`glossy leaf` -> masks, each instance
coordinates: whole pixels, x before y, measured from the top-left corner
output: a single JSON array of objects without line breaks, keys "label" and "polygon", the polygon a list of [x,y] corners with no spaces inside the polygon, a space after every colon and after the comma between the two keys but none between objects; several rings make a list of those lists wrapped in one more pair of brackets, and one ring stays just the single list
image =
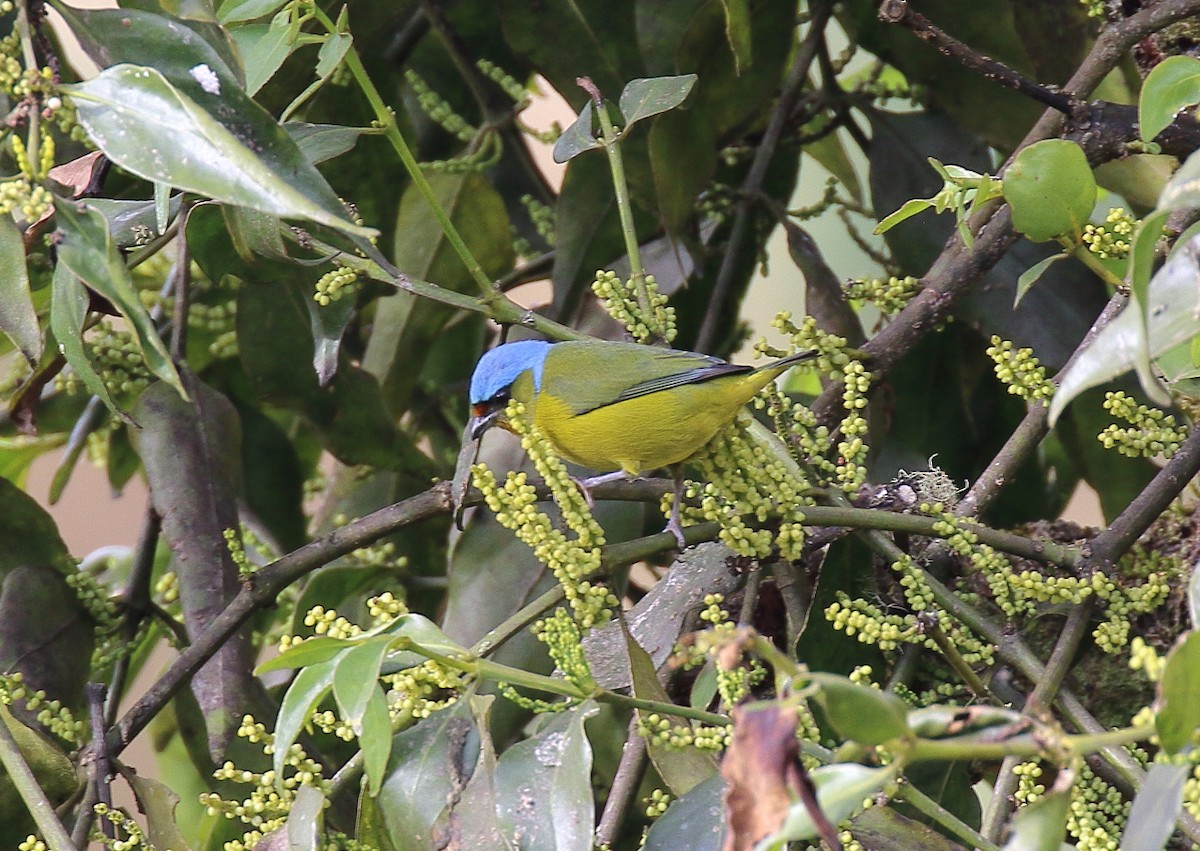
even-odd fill
[{"label": "glossy leaf", "polygon": [[129,783],[137,802],[139,811],[146,815],[146,824],[147,838],[154,847],[176,849],[180,851],[188,851],[189,845],[183,836],[176,819],[176,810],[181,797],[171,788],[159,780],[141,775],[131,770],[123,769],[120,774]]},{"label": "glossy leaf", "polygon": [[309,721],[312,713],[318,703],[331,691],[337,658],[303,668],[292,681],[281,702],[274,732],[275,748],[273,762],[277,786],[282,783],[287,753],[303,728]]},{"label": "glossy leaf", "polygon": [[841,736],[866,745],[876,745],[906,735],[909,731],[907,721],[908,705],[894,694],[853,682],[847,678],[829,674],[813,672],[808,677],[822,688],[818,699],[829,721]]},{"label": "glossy leaf", "polygon": [[620,96],[618,105],[625,122],[624,133],[637,122],[673,109],[681,104],[688,97],[698,78],[696,74],[687,74],[678,76],[635,79],[626,84]]},{"label": "glossy leaf", "polygon": [[1188,584],[1188,608],[1191,625],[1193,630],[1200,629],[1200,565],[1193,563],[1190,567],[1190,576]]},{"label": "glossy leaf", "polygon": [[558,163],[565,163],[584,152],[601,146],[601,142],[596,138],[593,128],[592,101],[588,100],[570,126],[565,129],[556,142],[553,149],[553,160]]},{"label": "glossy leaf", "polygon": [[[816,788],[819,809],[835,827],[862,807],[863,801],[884,787],[895,775],[895,767],[871,768],[854,764],[838,764],[819,767],[809,773]],[[776,835],[760,843],[760,851],[781,851],[790,841],[811,840],[818,837],[818,830],[802,801],[791,806],[783,824]]]},{"label": "glossy leaf", "polygon": [[154,375],[171,385],[183,398],[187,397],[174,364],[145,306],[138,296],[126,265],[113,243],[105,219],[99,211],[88,206],[80,208],[66,202],[58,204],[56,216],[62,238],[58,245],[59,260],[90,288],[109,301],[130,324],[146,365]]},{"label": "glossy leaf", "polygon": [[1060,236],[1078,240],[1096,204],[1097,187],[1085,154],[1077,144],[1066,140],[1050,139],[1038,142],[1020,151],[1003,176],[1003,194],[1011,207],[1013,227],[1034,241],[1047,241]]},{"label": "glossy leaf", "polygon": [[904,203],[899,209],[883,218],[875,228],[874,233],[879,234],[885,233],[896,225],[935,206],[930,199],[913,199]]},{"label": "glossy leaf", "polygon": [[[147,180],[165,182],[189,192],[288,218],[309,219],[355,236],[370,237],[377,232],[349,221],[332,191],[316,173],[285,175],[248,148],[238,136],[176,88],[158,70],[130,65],[118,65],[83,83],[64,87],[76,105],[81,124],[100,149],[117,164]],[[246,116],[255,124],[262,120],[257,116]]]},{"label": "glossy leaf", "polygon": [[274,76],[295,47],[290,13],[285,10],[276,15],[269,24],[252,24],[234,28],[232,34],[246,65],[246,92],[253,96]]},{"label": "glossy leaf", "polygon": [[1138,105],[1138,123],[1143,140],[1150,142],[1172,123],[1177,113],[1184,108],[1200,103],[1200,60],[1189,56],[1168,56],[1154,67],[1143,82]]},{"label": "glossy leaf", "polygon": [[1155,725],[1163,750],[1168,754],[1175,754],[1188,745],[1194,743],[1197,730],[1200,726],[1200,678],[1195,673],[1200,670],[1200,633],[1190,632],[1174,646],[1168,656],[1161,680],[1158,686],[1159,704],[1155,717]]},{"label": "glossy leaf", "polygon": [[235,24],[258,19],[272,14],[285,4],[286,0],[227,0],[219,6],[217,13],[218,20],[225,25]]},{"label": "glossy leaf", "polygon": [[294,121],[283,124],[284,128],[295,142],[308,161],[314,165],[334,158],[353,149],[361,135],[378,132],[370,128],[350,127],[336,125],[314,124]]},{"label": "glossy leaf", "polygon": [[1174,174],[1160,195],[1158,202],[1158,210],[1173,210],[1200,206],[1200,150],[1191,154]]},{"label": "glossy leaf", "polygon": [[[1060,385],[1050,404],[1050,421],[1055,422],[1067,404],[1084,390],[1132,370],[1146,354],[1153,358],[1196,336],[1198,330],[1193,316],[1200,308],[1200,292],[1194,284],[1200,274],[1200,239],[1195,239],[1187,247],[1170,258],[1150,281],[1145,302],[1145,321],[1137,303],[1132,302],[1095,337],[1090,345],[1060,378]],[[1156,386],[1143,383],[1143,389],[1156,400],[1162,400],[1165,394]]]},{"label": "glossy leaf", "polygon": [[723,801],[725,790],[725,780],[718,774],[706,779],[672,802],[665,813],[653,822],[646,836],[645,851],[720,851],[723,847],[724,832]]},{"label": "glossy leaf", "polygon": [[395,736],[384,782],[377,799],[388,836],[397,849],[424,849],[435,845],[434,836],[444,829],[448,820],[450,804],[462,788],[464,767],[476,765],[480,750],[480,733],[468,700],[460,700],[449,707],[438,711]]},{"label": "glossy leaf", "polygon": [[324,793],[316,786],[304,784],[296,789],[295,796],[287,815],[287,851],[317,851],[322,847],[323,831],[323,812],[326,801]]},{"label": "glossy leaf", "polygon": [[[231,529],[236,538],[239,525],[237,506],[242,463],[240,456],[240,425],[235,408],[224,395],[185,371],[184,375],[192,400],[186,401],[168,385],[156,382],[141,392],[133,412],[141,427],[135,434],[136,447],[143,462],[153,506],[162,519],[162,536],[171,548],[185,624],[192,635],[205,631],[241,589],[242,581],[224,536]],[[226,639],[211,660],[194,674],[190,685],[206,718],[209,751],[214,759],[222,759],[245,713],[256,711],[260,685],[251,673],[255,651],[245,628]]]},{"label": "glossy leaf", "polygon": [[[652,740],[646,744],[651,761],[673,795],[682,795],[706,779],[717,773],[717,766],[710,755],[696,749],[671,749]],[[670,698],[657,677],[655,666],[646,652],[626,630],[625,635],[631,673],[633,695],[639,699],[670,702]]]},{"label": "glossy leaf", "polygon": [[0,216],[0,328],[18,348],[29,364],[34,366],[40,360],[43,346],[41,332],[30,292],[23,240],[20,232],[10,216]]},{"label": "glossy leaf", "polygon": [[353,639],[337,639],[326,636],[315,636],[293,644],[285,651],[256,667],[254,672],[259,675],[273,671],[303,668],[332,659],[344,650],[354,647],[356,643]]},{"label": "glossy leaf", "polygon": [[95,370],[83,346],[82,334],[89,303],[87,292],[76,276],[64,262],[56,267],[53,279],[50,318],[50,327],[62,355],[89,392],[101,399],[108,408],[127,422],[132,422],[127,413],[118,406]]},{"label": "glossy leaf", "polygon": [[584,729],[584,722],[598,711],[594,703],[586,702],[577,707],[550,717],[535,735],[508,748],[499,758],[496,770],[496,805],[501,827],[508,836],[521,836],[521,847],[561,851],[591,851],[595,804],[591,789],[592,751]]},{"label": "glossy leaf", "polygon": [[391,636],[383,635],[349,648],[337,656],[332,685],[341,718],[361,737],[363,726],[363,718],[373,694],[377,691],[382,661],[392,640]]},{"label": "glossy leaf", "polygon": [[391,749],[392,728],[387,698],[382,687],[378,682],[374,682],[362,716],[361,729],[357,732],[360,748],[364,756],[364,772],[368,782],[368,790],[371,795],[377,795],[382,785]]},{"label": "glossy leaf", "polygon": [[1141,783],[1128,814],[1119,851],[1162,851],[1172,833],[1183,804],[1183,790],[1190,773],[1188,765],[1156,763],[1149,766],[1145,780]]}]

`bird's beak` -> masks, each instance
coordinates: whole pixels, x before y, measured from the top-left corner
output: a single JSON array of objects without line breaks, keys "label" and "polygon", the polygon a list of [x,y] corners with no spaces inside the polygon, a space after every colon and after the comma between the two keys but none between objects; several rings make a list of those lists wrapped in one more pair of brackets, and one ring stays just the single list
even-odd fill
[{"label": "bird's beak", "polygon": [[503,412],[503,409],[498,409],[490,412],[478,413],[470,419],[468,426],[472,440],[479,440],[485,431],[497,423]]}]

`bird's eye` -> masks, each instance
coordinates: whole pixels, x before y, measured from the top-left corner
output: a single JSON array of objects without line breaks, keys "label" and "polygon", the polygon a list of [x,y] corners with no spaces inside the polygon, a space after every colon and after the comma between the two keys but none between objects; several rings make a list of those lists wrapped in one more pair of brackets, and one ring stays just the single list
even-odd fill
[{"label": "bird's eye", "polygon": [[492,396],[489,400],[490,405],[495,406],[499,406],[507,404],[511,397],[509,389],[506,388],[499,391]]}]

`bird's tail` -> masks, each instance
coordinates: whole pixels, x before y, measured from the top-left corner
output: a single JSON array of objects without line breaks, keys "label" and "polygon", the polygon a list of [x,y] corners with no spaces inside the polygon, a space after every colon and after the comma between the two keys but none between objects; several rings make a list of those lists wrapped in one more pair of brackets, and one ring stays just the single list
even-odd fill
[{"label": "bird's tail", "polygon": [[790,355],[770,363],[757,368],[755,372],[766,372],[776,376],[780,374],[785,370],[798,363],[817,357],[819,353],[816,349]]}]

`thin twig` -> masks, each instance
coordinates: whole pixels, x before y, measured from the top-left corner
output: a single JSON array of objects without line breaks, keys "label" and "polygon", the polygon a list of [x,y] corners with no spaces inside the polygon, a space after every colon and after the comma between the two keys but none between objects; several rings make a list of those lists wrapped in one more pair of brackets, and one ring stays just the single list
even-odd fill
[{"label": "thin twig", "polygon": [[629,807],[633,801],[646,764],[647,740],[639,731],[639,718],[636,711],[631,717],[623,750],[595,836],[595,845],[609,847],[615,842]]},{"label": "thin twig", "polygon": [[887,23],[896,24],[910,30],[919,38],[929,43],[941,53],[969,69],[1003,86],[1033,99],[1064,114],[1072,114],[1087,104],[1073,96],[1042,85],[1025,77],[1016,70],[997,60],[982,55],[940,29],[919,12],[911,8],[907,0],[884,0],[878,12],[880,19]]},{"label": "thin twig", "polygon": [[9,780],[30,813],[42,837],[54,851],[72,851],[77,847],[58,818],[52,805],[21,751],[5,719],[0,719],[0,762],[7,774]]},{"label": "thin twig", "polygon": [[1200,428],[1194,427],[1179,449],[1153,479],[1106,529],[1084,548],[1090,550],[1090,560],[1096,564],[1112,564],[1122,556],[1179,495],[1200,470]]},{"label": "thin twig", "polygon": [[[122,632],[127,645],[136,638],[142,621],[150,614],[150,580],[161,527],[161,519],[152,506],[147,506],[140,533],[132,555],[132,565],[123,598],[124,616],[122,626]],[[108,692],[109,697],[105,715],[105,723],[110,726],[115,722],[129,669],[130,652],[121,654],[114,667]]]},{"label": "thin twig", "polygon": [[832,11],[832,2],[813,3],[809,30],[784,81],[777,104],[772,112],[765,132],[756,150],[754,158],[740,188],[742,198],[736,211],[727,246],[696,342],[697,351],[709,351],[716,342],[717,331],[724,314],[729,295],[733,287],[739,256],[750,233],[754,201],[760,192],[771,162],[775,155],[790,113],[808,79],[808,74]]},{"label": "thin twig", "polygon": [[[85,691],[92,737],[92,742],[89,748],[90,764],[90,782],[96,786],[96,802],[111,809],[113,802],[110,778],[113,774],[111,762],[106,746],[104,712],[106,689],[103,683],[86,683]],[[105,818],[100,821],[102,833],[110,840],[116,837],[115,826]]]}]

